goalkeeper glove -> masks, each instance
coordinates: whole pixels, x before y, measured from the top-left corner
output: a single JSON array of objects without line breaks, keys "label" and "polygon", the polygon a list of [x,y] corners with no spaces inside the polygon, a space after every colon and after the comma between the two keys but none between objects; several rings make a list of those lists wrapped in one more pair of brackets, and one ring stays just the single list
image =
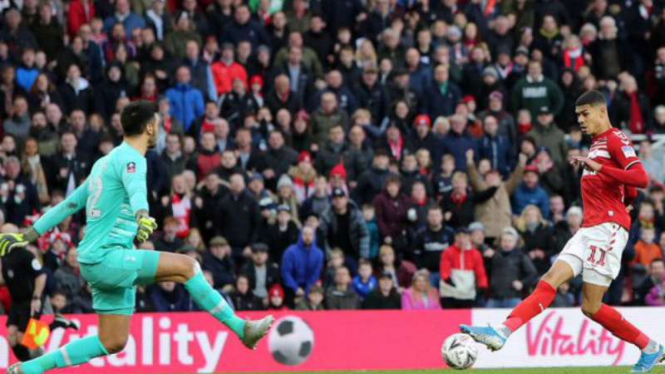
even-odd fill
[{"label": "goalkeeper glove", "polygon": [[139,224],[138,230],[136,236],[137,242],[141,243],[145,242],[152,234],[156,230],[158,226],[154,218],[147,216],[143,216],[138,219],[138,226]]},{"label": "goalkeeper glove", "polygon": [[9,252],[15,248],[24,247],[30,244],[23,234],[17,233],[6,233],[4,234],[0,234],[0,257],[6,256]]}]

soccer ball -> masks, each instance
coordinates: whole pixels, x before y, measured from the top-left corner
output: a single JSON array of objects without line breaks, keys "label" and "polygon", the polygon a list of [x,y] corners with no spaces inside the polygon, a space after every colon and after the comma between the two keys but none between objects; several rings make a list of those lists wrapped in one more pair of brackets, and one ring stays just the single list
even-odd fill
[{"label": "soccer ball", "polygon": [[473,340],[469,335],[463,334],[455,334],[448,337],[444,342],[442,349],[442,356],[449,367],[458,370],[462,370],[470,368],[476,361],[478,356],[478,350]]},{"label": "soccer ball", "polygon": [[313,330],[305,321],[298,317],[292,316],[288,316],[277,321],[275,328],[271,330],[268,339],[269,350],[276,361],[282,364],[293,366],[302,364],[307,360],[313,351],[315,339]]}]

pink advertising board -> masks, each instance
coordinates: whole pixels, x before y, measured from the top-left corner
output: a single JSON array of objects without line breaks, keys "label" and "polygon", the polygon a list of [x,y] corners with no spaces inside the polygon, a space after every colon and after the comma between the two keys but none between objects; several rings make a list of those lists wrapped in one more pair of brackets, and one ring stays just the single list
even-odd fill
[{"label": "pink advertising board", "polygon": [[[459,311],[428,312],[374,311],[322,312],[280,312],[275,315],[277,321],[269,337],[262,342],[256,351],[247,350],[232,333],[207,314],[200,313],[139,314],[134,317],[129,342],[122,353],[110,357],[94,359],[89,365],[83,365],[67,373],[89,373],[91,368],[98,374],[148,373],[163,374],[181,374],[223,372],[237,373],[334,370],[433,369],[446,367],[439,352],[444,338],[456,332],[459,323],[468,323],[471,319],[471,310]],[[81,322],[80,332],[55,330],[44,348],[48,350],[56,349],[70,341],[97,331],[97,318],[93,315],[77,315],[70,317]],[[5,316],[0,321],[0,370],[15,360],[6,340]],[[305,345],[292,355],[302,355],[291,360],[292,365],[280,363],[289,358],[289,351],[282,349],[290,344]],[[243,317],[259,318],[265,313],[239,313]]]}]

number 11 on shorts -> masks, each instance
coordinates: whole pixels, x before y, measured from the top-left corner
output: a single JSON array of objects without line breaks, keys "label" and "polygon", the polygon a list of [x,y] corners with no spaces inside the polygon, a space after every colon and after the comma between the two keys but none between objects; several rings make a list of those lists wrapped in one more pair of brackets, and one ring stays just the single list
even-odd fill
[{"label": "number 11 on shorts", "polygon": [[[605,264],[606,250],[597,247],[591,244],[590,249],[591,249],[591,253],[587,261],[598,266],[605,266]],[[598,252],[600,252],[600,257],[598,261],[595,260],[597,251]]]}]

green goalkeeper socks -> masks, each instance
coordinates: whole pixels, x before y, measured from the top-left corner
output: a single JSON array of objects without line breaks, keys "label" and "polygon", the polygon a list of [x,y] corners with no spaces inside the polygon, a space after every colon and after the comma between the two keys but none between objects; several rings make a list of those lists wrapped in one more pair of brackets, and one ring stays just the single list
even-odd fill
[{"label": "green goalkeeper socks", "polygon": [[206,280],[201,270],[194,276],[185,283],[185,287],[200,308],[210,313],[218,320],[223,323],[236,333],[240,338],[244,338],[245,321],[237,316],[218,291],[214,290]]},{"label": "green goalkeeper socks", "polygon": [[91,359],[109,354],[101,342],[98,335],[95,335],[75,340],[57,350],[50,352],[32,360],[22,363],[22,370],[24,374],[41,374],[49,370],[56,368],[63,368],[78,365],[89,362]]}]

